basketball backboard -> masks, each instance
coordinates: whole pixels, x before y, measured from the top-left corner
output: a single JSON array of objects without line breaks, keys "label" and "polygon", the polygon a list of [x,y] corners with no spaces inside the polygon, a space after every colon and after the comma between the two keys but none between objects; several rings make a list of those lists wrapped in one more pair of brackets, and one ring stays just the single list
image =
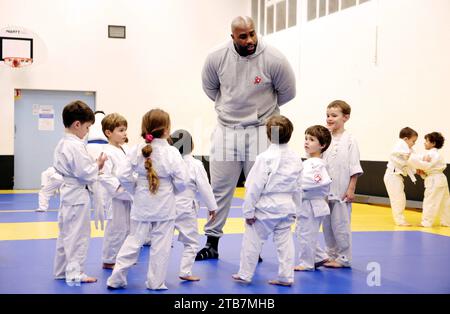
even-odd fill
[{"label": "basketball backboard", "polygon": [[33,32],[20,27],[10,26],[0,30],[0,64],[5,64],[15,68],[37,63],[35,61],[41,62],[46,54],[45,46],[40,38]]}]

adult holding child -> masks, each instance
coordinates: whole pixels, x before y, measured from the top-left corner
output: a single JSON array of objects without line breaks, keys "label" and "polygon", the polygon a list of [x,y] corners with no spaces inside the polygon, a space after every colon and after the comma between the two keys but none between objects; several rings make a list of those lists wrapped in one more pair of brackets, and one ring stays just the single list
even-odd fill
[{"label": "adult holding child", "polygon": [[218,207],[216,219],[208,221],[204,228],[207,239],[205,247],[197,253],[196,260],[217,259],[219,255],[218,250],[218,242],[223,233],[223,227],[228,216],[235,188],[242,170],[246,177],[255,161],[256,156],[267,148],[269,144],[264,125],[268,118],[279,113],[279,106],[283,105],[293,99],[296,93],[295,80],[295,75],[287,59],[277,50],[258,38],[253,21],[250,17],[238,16],[231,23],[232,40],[208,55],[202,73],[202,80],[203,88],[207,96],[215,102],[215,108],[218,118],[218,123],[212,135],[212,141],[210,159],[210,166],[211,184]]}]

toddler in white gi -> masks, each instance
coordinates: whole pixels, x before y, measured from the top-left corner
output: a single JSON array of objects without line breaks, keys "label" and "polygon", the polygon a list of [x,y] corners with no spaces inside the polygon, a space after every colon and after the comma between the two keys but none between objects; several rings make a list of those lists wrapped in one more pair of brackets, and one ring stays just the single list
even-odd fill
[{"label": "toddler in white gi", "polygon": [[[127,272],[137,262],[141,248],[147,238],[151,225],[151,233],[152,245],[150,251],[146,287],[153,290],[168,289],[165,283],[171,248],[171,242],[173,237],[176,215],[175,194],[185,189],[188,179],[186,166],[178,150],[170,145],[167,140],[170,135],[170,117],[165,111],[158,109],[152,109],[143,116],[141,135],[145,142],[137,145],[128,152],[126,161],[119,169],[117,175],[124,188],[133,194],[133,203],[131,209],[131,218],[133,227],[119,251],[113,271],[107,282],[108,288],[121,288],[127,286]],[[139,174],[136,181],[134,173]]]},{"label": "toddler in white gi", "polygon": [[127,137],[127,121],[124,117],[117,113],[113,113],[105,116],[102,121],[102,131],[108,139],[109,144],[104,146],[103,150],[108,156],[108,160],[105,164],[102,175],[100,176],[99,180],[105,191],[103,195],[104,205],[106,209],[106,218],[107,222],[104,233],[102,255],[103,269],[113,269],[118,252],[130,231],[130,213],[132,197],[121,185],[117,177],[118,170],[122,163],[126,162],[126,153],[122,146],[125,142]]},{"label": "toddler in white gi", "polygon": [[176,195],[176,207],[177,217],[175,221],[175,228],[179,233],[178,239],[184,246],[182,257],[180,264],[179,278],[183,280],[192,281],[197,281],[201,279],[197,276],[192,275],[192,269],[196,256],[199,245],[198,238],[199,237],[198,230],[197,215],[199,208],[199,198],[203,201],[209,211],[210,220],[214,220],[216,214],[217,206],[212,189],[210,185],[206,171],[201,161],[194,158],[191,154],[194,147],[192,137],[188,131],[184,130],[177,130],[171,136],[172,145],[177,148],[182,156],[187,168],[188,174],[188,180],[186,188],[184,191]]},{"label": "toddler in white gi", "polygon": [[443,146],[445,139],[441,133],[433,132],[425,135],[425,144],[426,154],[422,159],[416,159],[417,156],[411,155],[410,162],[418,169],[418,173],[424,178],[425,191],[424,194],[422,218],[420,226],[430,228],[436,219],[439,215],[441,227],[450,227],[450,201],[448,184],[448,180],[443,172],[447,166],[443,156],[440,150]]},{"label": "toddler in white gi", "polygon": [[401,226],[411,226],[411,224],[406,221],[404,214],[406,203],[406,196],[404,190],[404,177],[409,176],[412,182],[416,183],[415,173],[415,169],[407,162],[413,152],[412,148],[417,140],[418,134],[416,131],[408,127],[406,127],[400,130],[399,139],[391,152],[384,177],[384,181],[391,205],[393,218],[396,225]]},{"label": "toddler in white gi", "polygon": [[323,153],[323,158],[327,165],[328,172],[332,180],[328,197],[328,201],[330,209],[330,215],[324,217],[323,224],[323,230],[327,251],[330,261],[326,262],[323,266],[337,268],[351,266],[352,256],[351,221],[351,213],[352,203],[355,197],[355,191],[357,179],[363,172],[360,162],[360,156],[357,142],[355,138],[344,128],[344,124],[350,119],[351,108],[345,101],[337,100],[330,103],[327,107],[327,115],[326,124],[332,135],[332,141],[329,148]]},{"label": "toddler in white gi", "polygon": [[240,267],[237,274],[232,275],[233,280],[248,283],[252,280],[261,250],[263,242],[273,233],[273,240],[275,244],[279,263],[278,279],[268,281],[271,284],[289,286],[294,283],[294,266],[295,256],[293,239],[291,231],[291,227],[295,220],[295,215],[301,204],[301,185],[302,163],[300,156],[287,146],[293,130],[293,124],[284,116],[276,115],[268,119],[266,124],[267,134],[271,144],[267,150],[257,156],[255,163],[250,171],[245,184],[246,189],[245,200],[243,206],[243,215],[246,222],[240,257]]},{"label": "toddler in white gi", "polygon": [[56,279],[65,279],[69,282],[85,282],[89,283],[96,282],[96,278],[87,276],[84,272],[84,266],[87,254],[90,236],[90,198],[87,186],[97,180],[98,174],[107,158],[105,154],[101,154],[95,163],[88,153],[84,139],[95,120],[94,112],[82,101],[74,101],[64,107],[62,115],[65,131],[65,135],[56,146],[54,154],[54,168],[63,178],[64,182],[60,189],[60,206],[58,217],[59,234],[56,243],[56,252],[54,262],[54,275]]},{"label": "toddler in white gi", "polygon": [[322,261],[327,261],[328,257],[324,251],[322,250],[318,241],[319,231],[323,218],[331,213],[327,201],[330,188],[331,180],[326,169],[326,165],[321,156],[323,152],[327,150],[331,142],[331,135],[329,131],[326,127],[320,125],[316,125],[308,128],[305,132],[305,143],[304,148],[309,158],[303,162],[302,183],[302,205],[297,213],[297,220],[296,231],[299,242],[299,264],[293,269],[297,271],[312,271],[323,264]]}]

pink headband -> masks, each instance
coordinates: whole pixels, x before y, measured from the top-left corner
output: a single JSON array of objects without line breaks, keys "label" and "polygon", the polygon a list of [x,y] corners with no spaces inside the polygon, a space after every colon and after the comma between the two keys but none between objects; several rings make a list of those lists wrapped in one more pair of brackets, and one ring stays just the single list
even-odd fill
[{"label": "pink headband", "polygon": [[145,139],[146,143],[151,143],[154,138],[153,135],[152,135],[148,133],[148,134],[145,135]]}]

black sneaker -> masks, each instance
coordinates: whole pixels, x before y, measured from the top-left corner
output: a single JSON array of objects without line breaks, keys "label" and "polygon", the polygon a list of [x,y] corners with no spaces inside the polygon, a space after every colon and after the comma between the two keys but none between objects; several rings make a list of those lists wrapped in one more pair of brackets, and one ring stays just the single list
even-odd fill
[{"label": "black sneaker", "polygon": [[218,259],[219,255],[217,250],[212,247],[205,247],[199,251],[196,256],[195,260],[197,261],[211,259]]},{"label": "black sneaker", "polygon": [[263,258],[262,260],[261,255],[259,255],[258,259],[258,263],[259,263],[263,262]]}]

